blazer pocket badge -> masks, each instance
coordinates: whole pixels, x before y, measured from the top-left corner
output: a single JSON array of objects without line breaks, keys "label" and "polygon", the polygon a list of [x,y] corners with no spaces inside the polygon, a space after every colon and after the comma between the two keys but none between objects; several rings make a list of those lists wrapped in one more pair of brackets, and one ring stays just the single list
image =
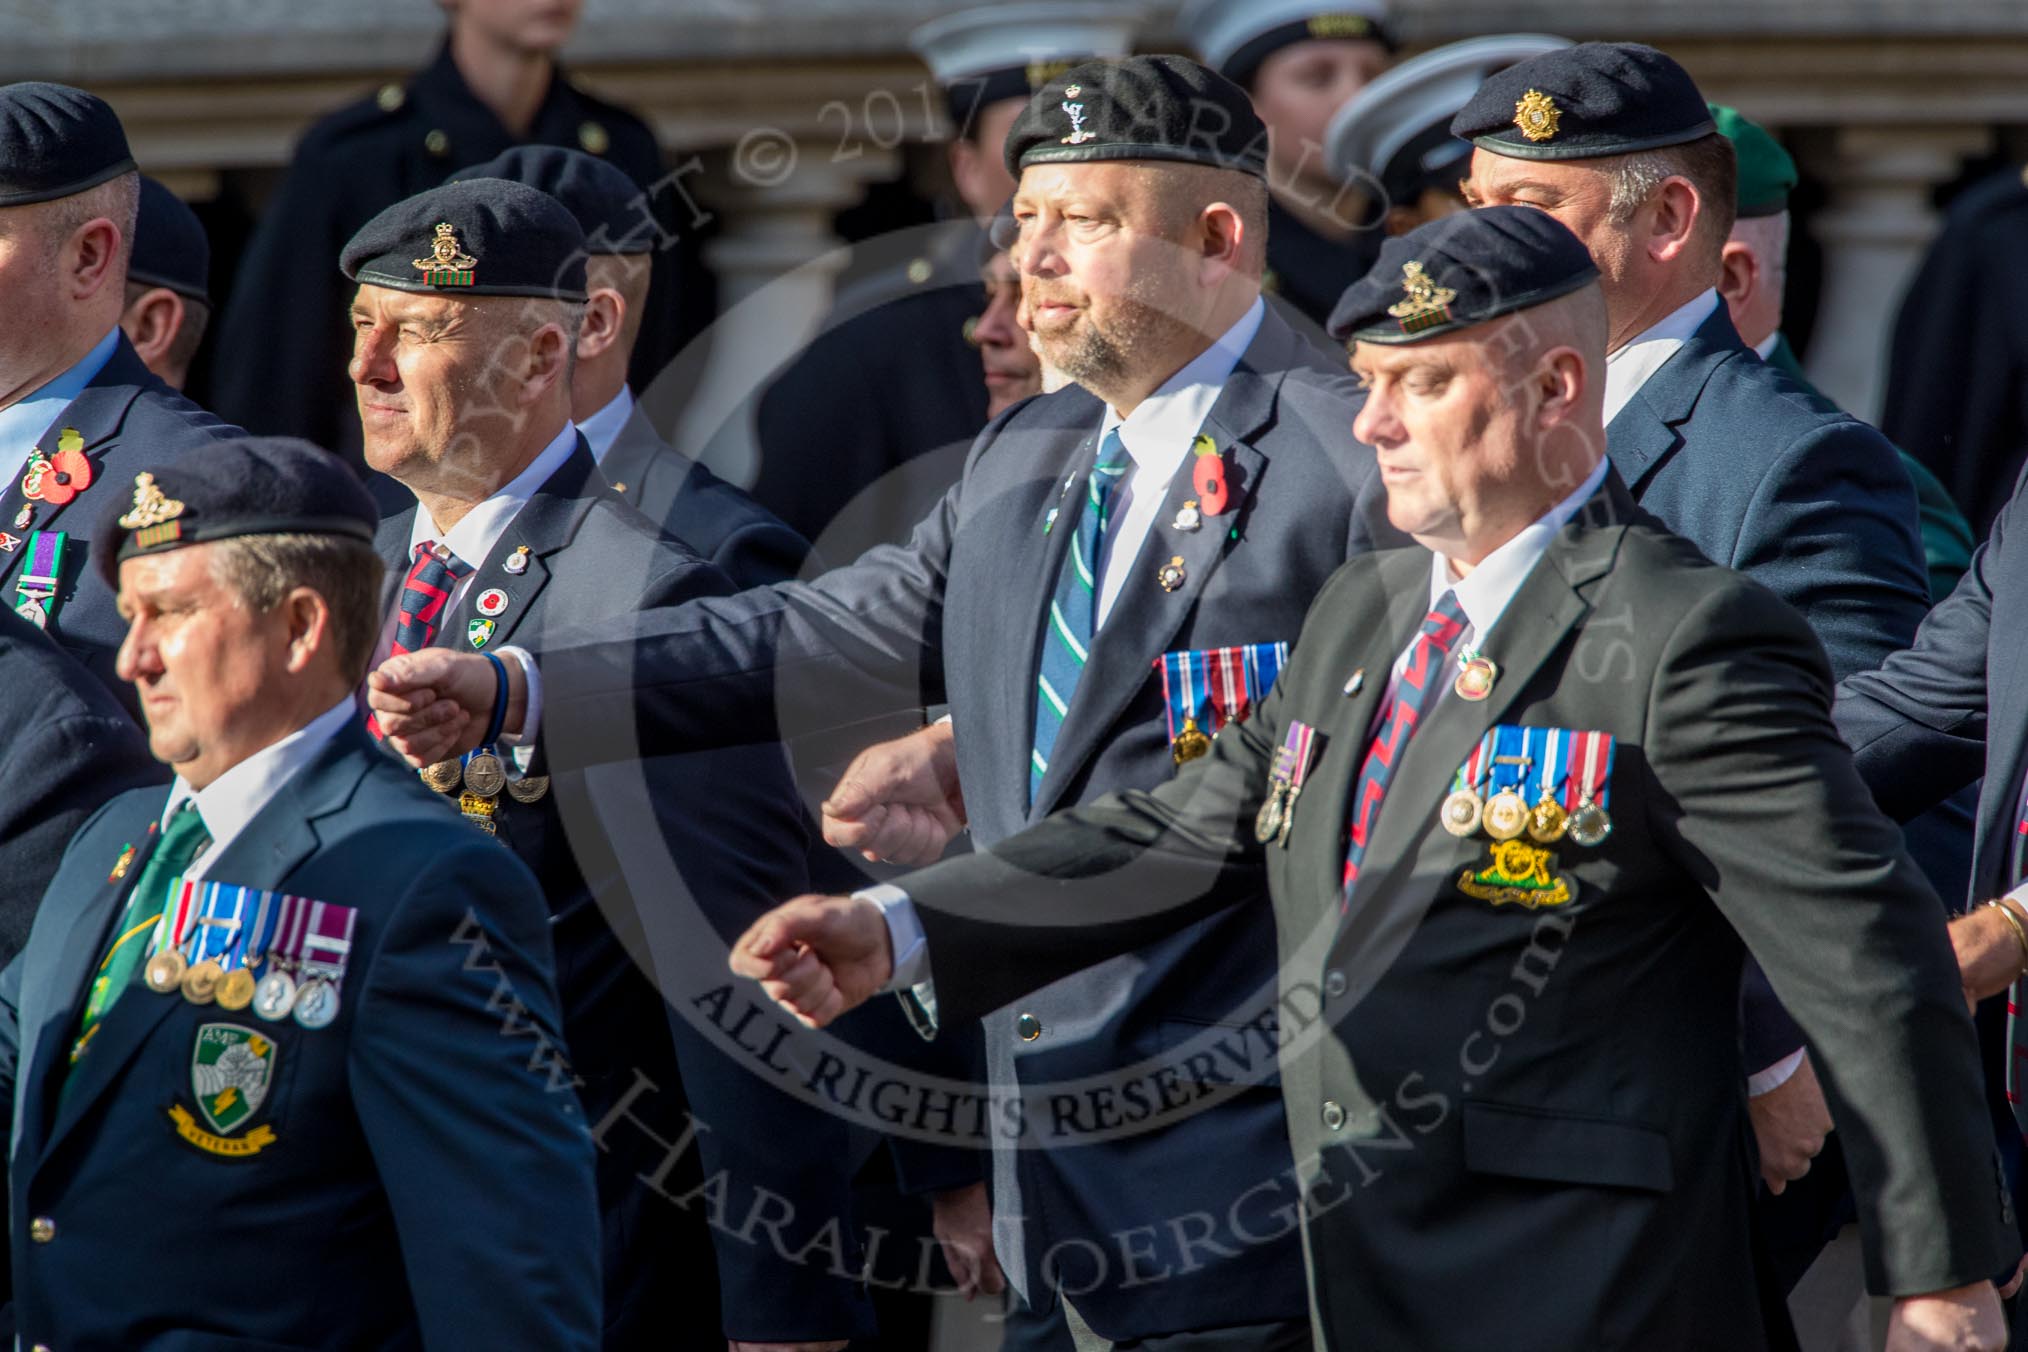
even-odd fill
[{"label": "blazer pocket badge", "polygon": [[244,1158],[257,1154],[277,1139],[271,1125],[263,1124],[242,1135],[235,1135],[259,1112],[273,1084],[279,1054],[275,1041],[257,1030],[234,1023],[212,1022],[200,1025],[191,1055],[190,1072],[196,1112],[179,1102],[168,1107],[168,1116],[179,1137],[199,1150],[221,1157]]},{"label": "blazer pocket badge", "polygon": [[1161,656],[1155,665],[1161,670],[1167,728],[1173,759],[1179,765],[1209,753],[1211,740],[1227,723],[1242,722],[1271,689],[1288,656],[1289,644],[1280,642],[1172,652]]}]

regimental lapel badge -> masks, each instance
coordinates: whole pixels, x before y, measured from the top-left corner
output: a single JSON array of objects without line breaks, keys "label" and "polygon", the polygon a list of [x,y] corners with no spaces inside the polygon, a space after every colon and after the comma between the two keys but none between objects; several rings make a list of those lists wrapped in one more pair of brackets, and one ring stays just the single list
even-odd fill
[{"label": "regimental lapel badge", "polygon": [[1171,560],[1157,569],[1157,582],[1164,592],[1174,592],[1183,585],[1187,577],[1184,558],[1180,556],[1172,556]]},{"label": "regimental lapel badge", "polygon": [[234,1140],[233,1135],[259,1111],[272,1085],[278,1057],[276,1043],[253,1029],[223,1022],[200,1025],[191,1058],[191,1084],[204,1125],[182,1104],[172,1104],[167,1112],[179,1136],[188,1143],[212,1155],[243,1158],[256,1154],[276,1140],[272,1127],[266,1124]]},{"label": "regimental lapel badge", "polygon": [[1513,123],[1530,143],[1538,143],[1550,140],[1557,134],[1561,112],[1551,98],[1535,89],[1529,88],[1517,103]]},{"label": "regimental lapel badge", "polygon": [[1397,319],[1402,332],[1412,334],[1448,321],[1451,317],[1449,306],[1457,297],[1454,289],[1437,286],[1427,274],[1419,261],[1411,260],[1403,265],[1402,285],[1405,299],[1387,307],[1387,314]]},{"label": "regimental lapel badge", "polygon": [[479,618],[471,620],[468,625],[467,637],[470,644],[474,649],[484,649],[495,629],[495,622],[490,619]]},{"label": "regimental lapel badge", "polygon": [[[517,547],[509,557],[503,561],[503,570],[510,575],[520,575],[525,573],[528,567],[531,548],[525,544]],[[624,491],[624,485],[615,485],[615,492]]]},{"label": "regimental lapel badge", "polygon": [[431,258],[412,260],[412,265],[422,273],[425,284],[436,287],[470,287],[474,284],[477,259],[464,253],[455,233],[455,227],[449,223],[438,223],[431,245]]},{"label": "regimental lapel badge", "polygon": [[475,607],[481,615],[490,618],[500,616],[509,606],[509,595],[501,588],[489,588],[480,593],[475,602]]},{"label": "regimental lapel badge", "polygon": [[118,882],[124,878],[129,870],[136,853],[136,846],[129,842],[124,847],[108,876],[108,883]]},{"label": "regimental lapel badge", "polygon": [[132,509],[118,518],[118,524],[125,530],[140,530],[154,527],[178,518],[185,511],[185,504],[178,500],[168,498],[158,486],[152,474],[145,472],[136,475]]},{"label": "regimental lapel badge", "polygon": [[1185,501],[1179,509],[1172,523],[1172,528],[1180,532],[1193,532],[1201,528],[1202,518],[1197,498]]},{"label": "regimental lapel badge", "polygon": [[1077,146],[1098,138],[1096,133],[1084,129],[1085,108],[1082,102],[1074,102],[1080,97],[1082,90],[1080,85],[1073,84],[1065,87],[1064,92],[1066,98],[1060,105],[1071,121],[1071,132],[1060,139],[1062,144]]}]

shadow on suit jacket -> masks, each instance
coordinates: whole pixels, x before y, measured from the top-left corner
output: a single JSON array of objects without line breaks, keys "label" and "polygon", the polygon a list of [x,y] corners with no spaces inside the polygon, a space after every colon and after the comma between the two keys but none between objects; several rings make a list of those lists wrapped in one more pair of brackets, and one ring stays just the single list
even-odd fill
[{"label": "shadow on suit jacket", "polygon": [[[112,799],[75,838],[24,949],[0,979],[0,1066],[11,1111],[10,1224],[15,1312],[23,1340],[59,1347],[217,1346],[402,1348],[472,1346],[597,1347],[598,1275],[591,1146],[577,1101],[549,1071],[561,1039],[546,917],[534,880],[381,753],[357,723],[340,732],[209,864],[210,877],[358,908],[337,1021],[317,1031],[133,987],[107,1013],[58,1106],[82,996],[144,855],[117,882],[107,874],[128,844],[145,848],[167,789],[135,790]],[[274,1077],[246,1132],[265,1124],[275,1138],[256,1152],[225,1158],[183,1142],[167,1109],[193,1102],[192,1052],[202,1028],[221,1024],[248,1029],[273,1043]],[[30,1243],[29,1217],[51,1218],[55,1238]]]},{"label": "shadow on suit jacket", "polygon": [[[969,974],[941,995],[947,1018],[984,1012],[1105,953],[1145,944],[1266,885],[1278,931],[1283,992],[1324,992],[1281,1058],[1283,1094],[1308,1207],[1304,1219],[1322,1347],[1459,1347],[1697,1352],[1767,1347],[1786,1312],[1760,1296],[1750,1234],[1754,1171],[1734,1026],[1743,938],[1809,1032],[1858,1188],[1870,1286],[1887,1294],[1925,1293],[1988,1277],[2019,1253],[1981,1111],[1974,1042],[1934,898],[1871,801],[1829,719],[1829,674],[1819,646],[1792,610],[1666,532],[1610,476],[1600,496],[1561,531],[1480,647],[1501,672],[1489,700],[1438,702],[1401,754],[1349,902],[1340,887],[1350,793],[1385,681],[1343,693],[1348,670],[1385,671],[1428,607],[1429,554],[1409,549],[1352,561],[1319,597],[1274,697],[1171,783],[1066,811],[985,852],[910,876],[933,968]],[[1565,837],[1543,864],[1569,891],[1533,905],[1474,896],[1464,885],[1487,860],[1488,841],[1451,836],[1435,820],[1456,770],[1496,723],[1612,733],[1611,836],[1590,850]],[[1253,830],[1275,748],[1299,720],[1322,740],[1286,849],[1261,846]]]},{"label": "shadow on suit jacket", "polygon": [[[961,778],[975,841],[989,845],[1049,809],[1117,788],[1149,788],[1173,774],[1156,661],[1166,651],[1290,640],[1316,588],[1348,558],[1397,537],[1386,524],[1371,451],[1351,439],[1357,397],[1347,373],[1271,313],[1213,407],[1204,428],[1224,453],[1234,494],[1229,512],[1189,531],[1172,520],[1193,489],[1179,474],[1091,656],[1032,809],[1027,786],[1040,630],[1071,530],[1047,528],[1050,507],[1076,501],[1096,454],[1101,402],[1076,388],[1028,401],[1001,415],[977,439],[964,474],[905,546],[884,546],[817,578],[645,614],[622,626],[557,633],[541,649],[547,721],[562,714],[588,728],[639,715],[641,736],[661,748],[800,734],[900,700],[952,705]],[[1000,1206],[1026,1219],[1023,1268],[1040,1297],[1040,1260],[1055,1247],[1062,1281],[1093,1328],[1116,1339],[1303,1315],[1297,1236],[1286,1226],[1266,1244],[1237,1238],[1234,1202],[1291,1167],[1273,1083],[1227,1091],[1208,1083],[1204,1111],[1119,1142],[1073,1124],[1067,1148],[1010,1152],[995,1175]],[[1257,914],[1236,909],[1047,993],[1031,1007],[1046,1031],[1017,1047],[1006,1016],[985,1034],[998,1078],[1028,1085],[1166,1063],[1176,1042],[1212,1027],[1235,1033],[1273,1006],[1271,937]],[[1115,1234],[1149,1233],[1147,1266],[1189,1274],[1167,1283],[1133,1282]],[[545,733],[545,753],[561,765],[623,754],[588,737],[563,745]],[[1155,571],[1180,558],[1184,581],[1165,592]],[[1193,1253],[1185,1251],[1198,1215],[1214,1219]],[[1112,1246],[1101,1273],[1079,1244]],[[940,985],[973,979],[964,967],[938,970]]]},{"label": "shadow on suit jacket", "polygon": [[22,948],[42,897],[67,847],[84,823],[110,796],[169,780],[168,770],[149,754],[146,740],[106,689],[11,608],[0,608],[0,703],[10,735],[0,748],[0,847],[0,964],[10,959]]}]

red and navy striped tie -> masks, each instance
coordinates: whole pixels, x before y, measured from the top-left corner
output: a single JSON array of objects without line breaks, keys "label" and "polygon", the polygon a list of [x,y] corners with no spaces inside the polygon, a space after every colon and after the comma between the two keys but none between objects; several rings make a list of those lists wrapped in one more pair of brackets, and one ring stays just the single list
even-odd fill
[{"label": "red and navy striped tie", "polygon": [[[390,657],[425,649],[435,638],[458,581],[472,572],[472,566],[457,558],[449,549],[424,540],[415,546],[415,561],[405,580],[399,601],[395,630]],[[376,715],[369,713],[366,726],[375,738],[383,737]]]},{"label": "red and navy striped tie", "polygon": [[1353,793],[1348,846],[1342,881],[1341,909],[1348,901],[1391,777],[1422,712],[1440,686],[1450,652],[1469,623],[1453,592],[1447,590],[1424,620],[1399,677],[1388,696],[1359,773]]},{"label": "red and navy striped tie", "polygon": [[414,563],[406,578],[401,595],[391,656],[414,652],[427,647],[435,638],[457,582],[472,572],[472,566],[460,560],[446,548],[425,541],[416,545]]}]

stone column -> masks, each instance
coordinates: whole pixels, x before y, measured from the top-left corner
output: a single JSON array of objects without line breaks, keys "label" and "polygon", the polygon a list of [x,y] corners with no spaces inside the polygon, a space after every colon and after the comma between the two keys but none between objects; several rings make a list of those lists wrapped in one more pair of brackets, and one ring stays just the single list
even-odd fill
[{"label": "stone column", "polygon": [[1838,128],[1822,161],[1810,164],[1810,171],[1831,188],[1828,202],[1811,224],[1823,248],[1822,300],[1810,345],[1808,375],[1831,399],[1861,418],[1878,419],[1885,385],[1885,366],[1894,320],[1907,286],[1935,232],[1938,218],[1930,203],[1934,188],[1956,176],[1964,158],[1983,152],[1990,140],[1990,128],[1952,125],[1887,127],[1861,125]]},{"label": "stone column", "polygon": [[715,215],[719,233],[707,244],[704,257],[718,281],[719,315],[709,332],[644,392],[643,401],[656,425],[673,429],[672,444],[736,484],[749,485],[759,470],[753,423],[757,395],[775,371],[808,341],[830,309],[836,276],[847,264],[847,250],[831,228],[835,214],[859,201],[866,183],[894,177],[901,167],[898,153],[876,150],[844,160],[832,154],[832,147],[765,129],[749,133],[729,151],[708,155],[699,183],[700,208]]}]

